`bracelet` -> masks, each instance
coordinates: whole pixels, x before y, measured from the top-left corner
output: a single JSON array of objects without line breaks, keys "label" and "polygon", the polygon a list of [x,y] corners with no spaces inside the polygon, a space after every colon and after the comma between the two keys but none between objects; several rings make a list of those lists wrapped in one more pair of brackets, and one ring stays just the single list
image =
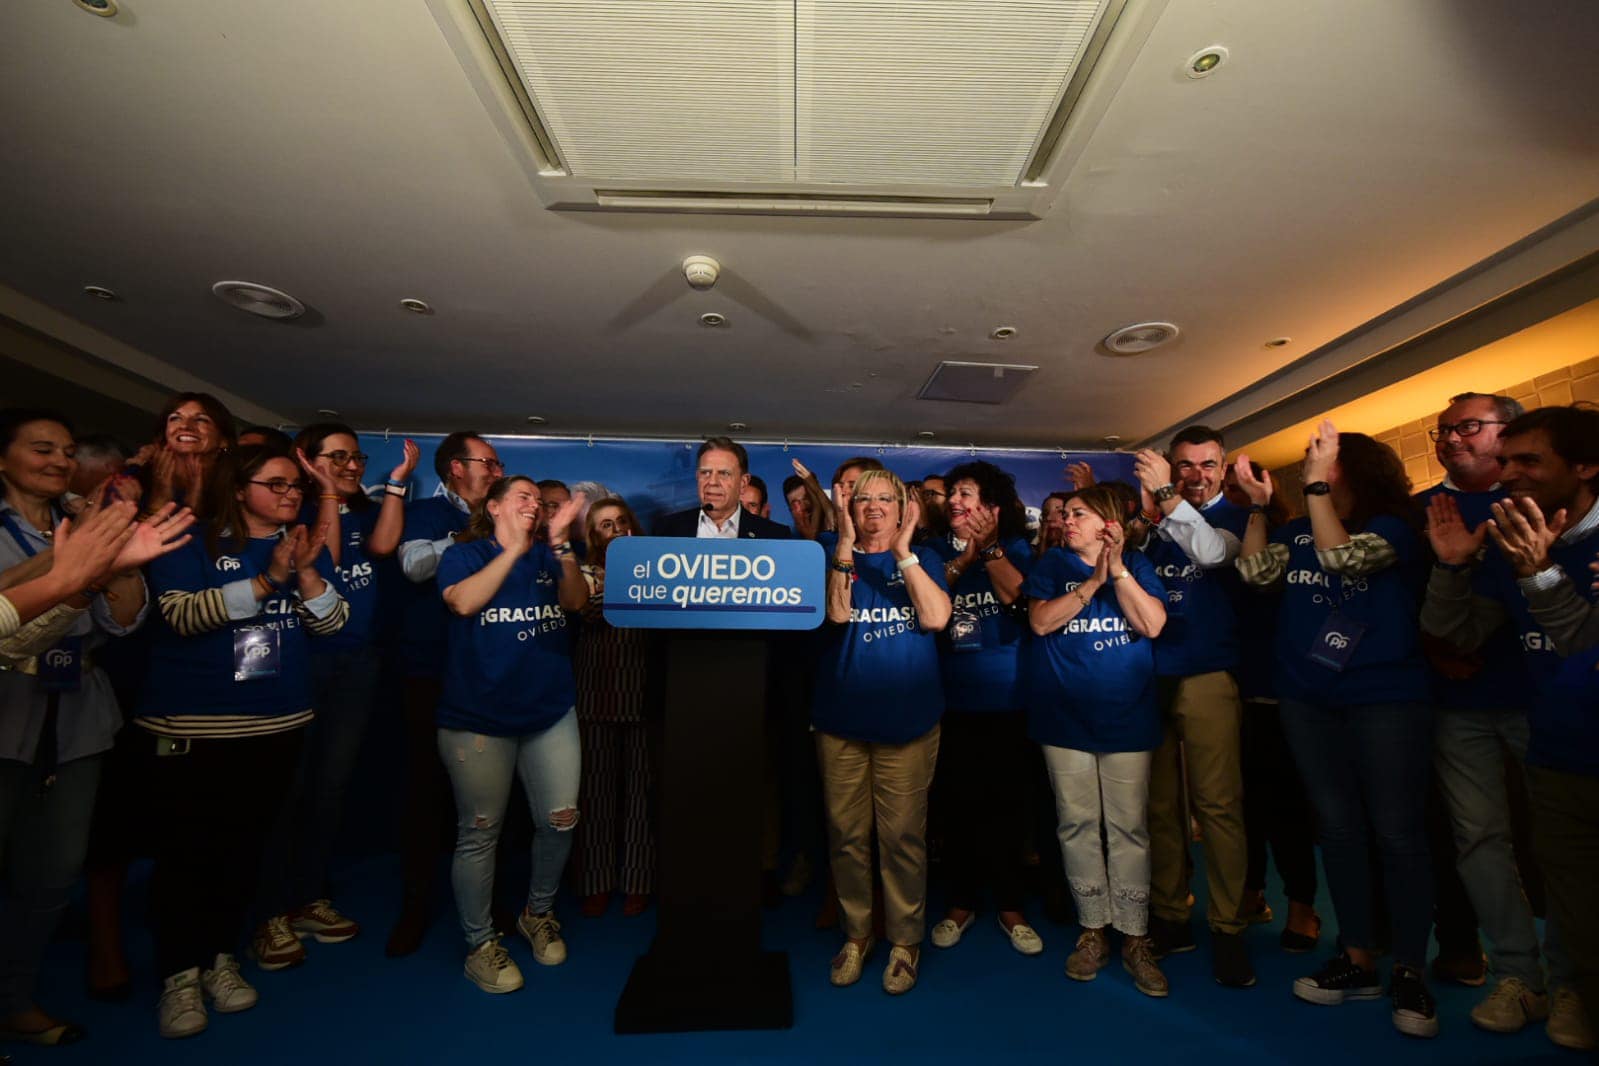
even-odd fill
[{"label": "bracelet", "polygon": [[1089,598],[1084,595],[1081,591],[1080,586],[1072,590],[1073,594],[1079,601],[1081,608],[1087,608],[1090,602]]},{"label": "bracelet", "polygon": [[904,559],[896,559],[896,565],[901,572],[903,572],[913,567],[922,565],[919,557],[913,554]]},{"label": "bracelet", "polygon": [[397,487],[404,489],[406,485],[405,481],[390,478],[386,480],[386,487]]},{"label": "bracelet", "polygon": [[391,483],[384,489],[386,495],[398,497],[403,499],[406,495],[406,491],[403,487],[399,487]]},{"label": "bracelet", "polygon": [[324,493],[319,496],[319,500],[329,500],[342,501],[342,497],[335,493]]},{"label": "bracelet", "polygon": [[854,564],[850,562],[846,562],[835,559],[831,564],[831,568],[838,572],[850,575],[854,574],[855,570]]},{"label": "bracelet", "polygon": [[268,597],[275,593],[280,588],[265,573],[255,575],[253,581],[259,583],[256,587],[263,598]]},{"label": "bracelet", "polygon": [[1266,505],[1256,504],[1252,504],[1249,508],[1248,512],[1251,516],[1256,515],[1266,516],[1267,512]]}]

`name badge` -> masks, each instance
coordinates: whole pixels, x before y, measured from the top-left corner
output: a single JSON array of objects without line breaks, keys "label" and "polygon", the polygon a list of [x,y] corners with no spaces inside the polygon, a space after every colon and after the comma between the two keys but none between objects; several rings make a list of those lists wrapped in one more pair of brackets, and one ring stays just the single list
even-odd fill
[{"label": "name badge", "polygon": [[75,691],[80,688],[83,662],[82,641],[80,637],[70,637],[63,640],[40,655],[37,660],[37,676],[41,687],[48,691]]},{"label": "name badge", "polygon": [[1366,624],[1335,612],[1326,621],[1317,633],[1307,654],[1312,662],[1340,673],[1346,668],[1367,628]]},{"label": "name badge", "polygon": [[980,619],[977,613],[969,608],[958,608],[953,611],[946,630],[952,651],[960,653],[978,651],[982,649],[982,636]]},{"label": "name badge", "polygon": [[237,630],[234,634],[234,678],[237,683],[279,676],[281,661],[281,633],[278,628],[262,626]]}]

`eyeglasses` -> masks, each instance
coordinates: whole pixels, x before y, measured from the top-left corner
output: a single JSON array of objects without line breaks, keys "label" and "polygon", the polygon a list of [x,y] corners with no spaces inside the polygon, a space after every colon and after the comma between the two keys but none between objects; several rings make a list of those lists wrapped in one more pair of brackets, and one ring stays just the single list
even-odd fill
[{"label": "eyeglasses", "polygon": [[920,491],[922,496],[926,498],[947,498],[947,493],[942,491],[923,488]]},{"label": "eyeglasses", "polygon": [[333,466],[340,467],[352,464],[365,466],[369,458],[368,454],[357,452],[353,453],[340,450],[322,453],[319,457],[327,459]]},{"label": "eyeglasses", "polygon": [[483,463],[488,471],[499,471],[503,472],[505,468],[503,463],[497,459],[466,457],[458,457],[457,461],[465,463]]},{"label": "eyeglasses", "polygon": [[898,496],[891,494],[884,494],[874,495],[858,494],[853,497],[854,502],[864,503],[867,502],[875,502],[881,505],[888,505],[898,503]]},{"label": "eyeglasses", "polygon": [[1507,425],[1506,421],[1500,420],[1466,419],[1454,424],[1448,424],[1440,423],[1436,428],[1428,430],[1428,435],[1432,441],[1437,442],[1442,440],[1452,432],[1461,438],[1468,438],[1477,435],[1485,425]]},{"label": "eyeglasses", "polygon": [[268,480],[250,480],[249,484],[265,486],[272,494],[279,496],[286,495],[291,492],[296,492],[303,495],[310,490],[307,483],[303,481],[291,481],[279,478]]}]

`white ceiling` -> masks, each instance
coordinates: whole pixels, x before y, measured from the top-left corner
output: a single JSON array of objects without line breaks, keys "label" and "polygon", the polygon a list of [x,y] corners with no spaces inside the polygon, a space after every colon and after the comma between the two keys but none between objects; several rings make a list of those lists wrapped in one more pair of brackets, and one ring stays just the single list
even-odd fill
[{"label": "white ceiling", "polygon": [[[0,312],[169,388],[201,380],[241,400],[247,416],[303,421],[327,406],[363,428],[523,430],[534,413],[555,433],[696,435],[742,420],[753,438],[904,440],[931,429],[942,442],[1036,445],[1146,439],[1201,412],[1225,424],[1599,249],[1599,6],[1588,0],[1356,0],[1300,5],[1271,0],[1158,0],[1141,6],[1154,25],[1119,86],[1089,87],[1084,103],[1104,113],[1066,167],[1052,172],[1053,206],[1040,221],[633,215],[545,210],[524,165],[446,39],[439,5],[368,0],[123,0],[117,19],[92,18],[65,0],[0,5]],[[916,390],[944,358],[1039,364],[1018,398],[996,407],[916,401]],[[215,301],[210,284],[237,277],[279,286],[314,309],[293,325],[253,319]],[[1133,360],[1105,357],[1095,346],[1112,328],[1147,319],[1170,319],[1184,331],[1176,345]],[[678,265],[691,252],[716,256],[725,274],[710,293],[689,290]],[[1232,58],[1203,81],[1183,76],[1184,60],[1214,42]],[[84,284],[108,285],[124,299],[102,304],[80,294]],[[398,309],[402,296],[426,299],[437,313],[423,318]],[[725,313],[729,328],[701,328],[704,311]],[[1018,330],[1007,342],[988,338],[1002,324]]]}]

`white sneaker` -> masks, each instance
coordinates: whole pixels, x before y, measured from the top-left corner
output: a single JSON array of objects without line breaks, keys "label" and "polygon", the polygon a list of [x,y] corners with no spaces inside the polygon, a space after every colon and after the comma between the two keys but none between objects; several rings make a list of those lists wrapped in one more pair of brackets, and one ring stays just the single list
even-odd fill
[{"label": "white sneaker", "polygon": [[1021,954],[1031,956],[1041,954],[1044,949],[1041,937],[1032,927],[1024,922],[1019,922],[1013,926],[1007,928],[1001,918],[999,924],[1008,937],[1013,948]]},{"label": "white sneaker", "polygon": [[258,1003],[258,991],[241,976],[239,962],[232,954],[219,953],[215,959],[213,968],[203,971],[201,982],[205,995],[219,1013],[231,1013],[247,1010]]},{"label": "white sneaker", "polygon": [[517,919],[517,929],[530,943],[535,960],[546,967],[563,964],[567,957],[567,948],[560,934],[561,925],[550,911],[540,915],[531,915],[524,909]]},{"label": "white sneaker", "polygon": [[523,987],[524,981],[521,971],[504,947],[498,935],[481,945],[467,956],[464,969],[465,976],[486,992],[498,994],[513,992]]},{"label": "white sneaker", "polygon": [[952,919],[946,918],[937,923],[931,931],[930,938],[933,945],[939,948],[948,948],[957,945],[964,934],[976,921],[976,912],[968,912],[966,919],[958,923]]},{"label": "white sneaker", "polygon": [[160,1036],[171,1039],[187,1037],[201,1032],[208,1026],[208,1018],[202,997],[199,968],[195,967],[170,976],[164,981],[164,990],[157,1005]]}]

